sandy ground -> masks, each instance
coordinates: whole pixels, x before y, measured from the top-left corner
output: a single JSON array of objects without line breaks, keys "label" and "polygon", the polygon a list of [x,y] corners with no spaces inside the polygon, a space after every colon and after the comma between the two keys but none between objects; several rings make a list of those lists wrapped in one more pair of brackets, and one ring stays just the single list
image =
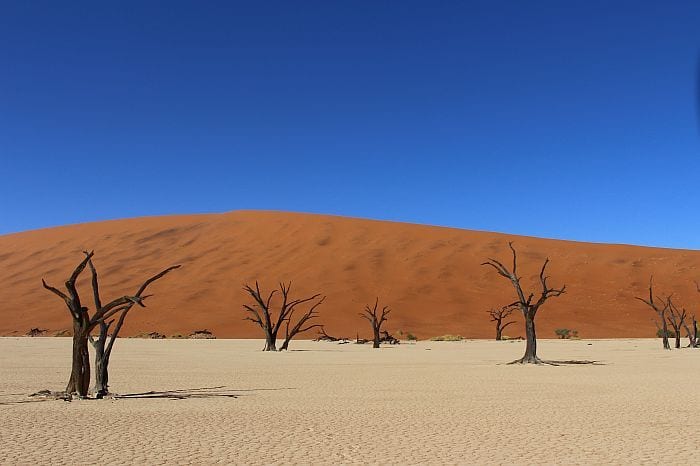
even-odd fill
[{"label": "sandy ground", "polygon": [[[120,340],[114,350],[110,388],[119,394],[180,390],[202,396],[183,399],[139,399],[27,402],[26,394],[45,388],[63,389],[68,372],[70,340],[63,338],[0,338],[0,456],[3,464],[138,463],[338,464],[344,463],[411,464],[427,463],[518,464],[586,463],[593,464],[691,463],[697,457],[700,368],[700,350],[686,349],[664,352],[656,340],[540,341],[540,356],[557,360],[598,360],[602,364],[552,367],[510,366],[503,363],[522,355],[523,342],[468,341],[455,343],[422,342],[374,350],[368,346],[298,341],[289,353],[262,353],[260,340]],[[240,395],[235,398],[220,396],[229,393]]]}]

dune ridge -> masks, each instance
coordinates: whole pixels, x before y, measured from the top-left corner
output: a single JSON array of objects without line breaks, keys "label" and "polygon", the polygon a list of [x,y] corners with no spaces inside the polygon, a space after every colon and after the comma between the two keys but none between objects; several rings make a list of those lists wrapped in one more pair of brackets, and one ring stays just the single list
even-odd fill
[{"label": "dune ridge", "polygon": [[[135,218],[57,227],[0,236],[0,335],[20,335],[34,327],[47,328],[49,334],[70,328],[70,319],[63,303],[40,287],[42,278],[55,285],[62,285],[85,250],[94,250],[104,299],[134,292],[144,279],[168,265],[183,264],[182,268],[153,286],[147,308],[132,312],[121,334],[125,336],[154,331],[170,336],[207,328],[220,338],[260,338],[259,328],[243,320],[242,304],[247,301],[241,286],[258,280],[266,291],[283,281],[293,281],[293,295],[308,295],[318,292],[328,295],[319,320],[330,334],[349,337],[368,336],[371,330],[357,314],[376,297],[394,309],[386,329],[413,333],[421,338],[450,333],[470,338],[493,338],[494,328],[487,315],[487,309],[513,302],[513,289],[491,269],[480,265],[488,256],[510,261],[507,241],[514,241],[519,254],[519,270],[527,289],[537,286],[537,275],[545,257],[550,257],[550,285],[567,284],[567,294],[549,301],[537,316],[539,338],[553,338],[555,328],[577,329],[583,338],[649,337],[656,332],[652,313],[633,297],[645,295],[650,274],[654,274],[658,292],[670,293],[692,313],[700,298],[693,281],[700,280],[700,251],[586,243],[401,223],[321,215],[260,211],[236,211],[228,213]],[[79,283],[86,304],[91,302],[86,273]],[[507,332],[511,336],[524,335],[520,318]],[[315,337],[311,332],[301,338]]]}]

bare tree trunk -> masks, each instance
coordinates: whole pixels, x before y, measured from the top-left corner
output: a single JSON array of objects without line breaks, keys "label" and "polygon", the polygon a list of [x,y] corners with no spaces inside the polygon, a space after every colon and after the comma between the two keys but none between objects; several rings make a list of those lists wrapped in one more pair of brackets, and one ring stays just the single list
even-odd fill
[{"label": "bare tree trunk", "polygon": [[499,324],[496,328],[496,341],[501,341],[502,339],[502,330]]},{"label": "bare tree trunk", "polygon": [[676,349],[680,349],[681,347],[681,337],[680,328],[678,332],[676,332],[675,339],[675,347]]},{"label": "bare tree trunk", "polygon": [[[100,399],[109,393],[108,369],[109,359],[104,357],[104,353],[98,354],[96,350],[95,369],[95,382],[94,393],[96,398]],[[102,348],[103,352],[104,348]]]},{"label": "bare tree trunk", "polygon": [[96,398],[100,399],[109,393],[108,388],[108,372],[109,354],[105,349],[105,345],[107,341],[107,335],[110,324],[106,324],[103,320],[100,324],[100,333],[97,339],[90,337],[90,341],[92,344],[95,351],[95,385],[93,389],[93,392]]},{"label": "bare tree trunk", "polygon": [[526,314],[525,318],[526,340],[526,348],[525,353],[523,357],[520,361],[522,363],[537,363],[541,362],[537,355],[537,349],[536,334],[534,318]]},{"label": "bare tree trunk", "polygon": [[72,353],[72,368],[70,377],[66,389],[66,393],[76,393],[81,397],[85,397],[88,395],[90,380],[90,362],[88,348],[88,342],[89,330],[79,322],[74,322],[74,327]]},{"label": "bare tree trunk", "polygon": [[671,349],[668,337],[668,328],[666,323],[664,319],[662,326],[662,336],[663,348],[667,350]]},{"label": "bare tree trunk", "polygon": [[374,327],[373,330],[374,335],[373,340],[373,348],[380,348],[380,334],[379,329],[378,327]]},{"label": "bare tree trunk", "polygon": [[266,338],[265,347],[264,345],[263,351],[277,351],[276,346],[276,334],[271,333],[273,332],[269,332],[266,334]]}]

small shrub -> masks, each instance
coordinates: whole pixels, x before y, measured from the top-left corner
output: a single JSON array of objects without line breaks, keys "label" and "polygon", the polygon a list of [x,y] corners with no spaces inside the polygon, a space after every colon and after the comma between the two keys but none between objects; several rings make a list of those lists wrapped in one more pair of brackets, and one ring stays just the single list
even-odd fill
[{"label": "small shrub", "polygon": [[578,331],[573,329],[561,328],[557,329],[555,329],[555,334],[561,339],[577,339],[578,337]]},{"label": "small shrub", "polygon": [[216,338],[211,332],[206,329],[202,329],[204,330],[196,330],[189,335],[188,338],[191,339],[214,339]]},{"label": "small shrub", "polygon": [[416,336],[413,334],[409,332],[410,333],[407,333],[406,337],[408,341],[416,341],[418,340]]},{"label": "small shrub", "polygon": [[[668,338],[675,338],[675,333],[672,329],[668,329],[666,333]],[[663,336],[663,329],[658,329],[656,333],[656,335],[658,338],[662,338]]]},{"label": "small shrub", "polygon": [[460,341],[464,339],[461,335],[454,335],[446,334],[448,335],[437,336],[430,339],[432,341]]}]

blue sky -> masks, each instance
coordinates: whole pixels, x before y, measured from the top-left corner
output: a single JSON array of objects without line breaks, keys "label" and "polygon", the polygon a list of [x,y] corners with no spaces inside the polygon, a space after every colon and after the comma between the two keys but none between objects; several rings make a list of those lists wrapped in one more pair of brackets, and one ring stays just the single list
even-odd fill
[{"label": "blue sky", "polygon": [[43,2],[9,1],[0,3],[0,234],[62,224],[135,216],[262,209],[324,213],[568,239],[700,249],[700,139],[696,71],[700,41],[700,2],[584,1],[372,2]]}]

